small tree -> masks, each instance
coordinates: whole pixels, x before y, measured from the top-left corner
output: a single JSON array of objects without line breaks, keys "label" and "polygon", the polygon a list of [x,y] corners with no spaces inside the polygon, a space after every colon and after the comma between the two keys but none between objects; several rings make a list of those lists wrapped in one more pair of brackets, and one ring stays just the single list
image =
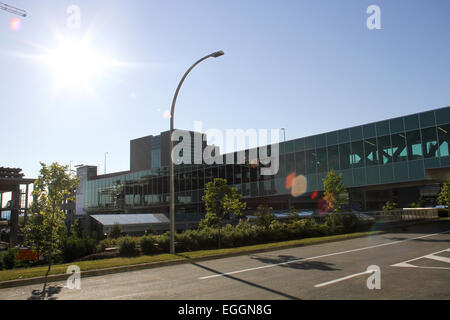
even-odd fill
[{"label": "small tree", "polygon": [[215,178],[213,181],[206,184],[205,193],[202,198],[205,204],[206,212],[207,212],[205,218],[200,223],[200,228],[210,227],[219,228],[219,239],[218,244],[220,249],[221,241],[221,237],[220,233],[223,219],[226,217],[231,217],[240,216],[242,211],[246,208],[246,203],[241,202],[242,195],[238,192],[236,188],[227,185],[227,179]]},{"label": "small tree", "polygon": [[342,182],[342,174],[337,175],[333,169],[328,172],[327,176],[323,179],[324,189],[324,198],[330,211],[339,212],[342,206],[347,201],[343,198],[343,194],[347,192],[346,188]]},{"label": "small tree", "polygon": [[115,223],[111,229],[111,230],[108,236],[109,238],[116,239],[120,237],[122,233],[122,231],[120,225],[121,224]]},{"label": "small tree", "polygon": [[268,207],[267,205],[262,205],[262,204],[258,206],[257,211],[255,214],[257,218],[256,220],[256,224],[265,228],[265,229],[269,229],[269,228],[271,224],[276,218],[274,214],[273,215],[273,211],[272,207]]},{"label": "small tree", "polygon": [[449,206],[450,206],[450,182],[445,182],[442,187],[438,197],[438,202],[440,205]]},{"label": "small tree", "polygon": [[62,207],[69,201],[77,201],[73,191],[79,183],[78,179],[71,174],[69,167],[54,163],[49,166],[41,162],[41,169],[38,178],[34,183],[33,193],[32,191],[33,201],[31,208],[31,217],[28,224],[25,228],[27,243],[39,251],[39,254],[45,257],[48,263],[48,269],[46,273],[44,286],[42,292],[43,297],[45,298],[45,290],[47,282],[47,278],[56,255],[60,253],[63,239],[66,233],[65,219],[66,217]]}]

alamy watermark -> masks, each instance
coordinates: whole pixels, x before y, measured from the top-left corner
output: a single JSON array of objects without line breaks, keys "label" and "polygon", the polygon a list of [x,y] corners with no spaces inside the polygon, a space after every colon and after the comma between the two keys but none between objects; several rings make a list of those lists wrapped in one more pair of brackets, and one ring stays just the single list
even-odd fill
[{"label": "alamy watermark", "polygon": [[79,266],[75,265],[69,265],[65,273],[70,274],[66,282],[66,287],[69,289],[74,290],[72,289],[80,290],[81,288],[81,274]]},{"label": "alamy watermark", "polygon": [[[275,175],[279,169],[279,129],[249,129],[245,130],[241,129],[228,129],[224,130],[216,129],[206,129],[205,134],[201,133],[203,130],[201,121],[194,121],[194,127],[193,138],[190,131],[182,130],[174,130],[171,136],[171,140],[177,142],[171,153],[171,158],[174,164],[224,164],[224,158],[226,164],[242,164],[249,163],[253,165],[261,166],[261,175]],[[227,150],[240,150],[236,152],[228,152],[225,156],[220,153],[220,148],[215,145],[204,145],[208,136],[215,143],[226,147]],[[249,146],[255,146],[252,148],[247,148],[247,141]],[[191,150],[195,151],[193,156]],[[236,153],[236,160],[234,155]]]}]

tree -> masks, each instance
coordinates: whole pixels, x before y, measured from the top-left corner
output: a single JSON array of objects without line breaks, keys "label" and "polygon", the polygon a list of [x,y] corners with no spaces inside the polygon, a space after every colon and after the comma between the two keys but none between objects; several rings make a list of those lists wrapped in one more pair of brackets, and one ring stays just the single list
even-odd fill
[{"label": "tree", "polygon": [[221,238],[220,233],[223,219],[226,217],[230,217],[240,216],[242,211],[246,208],[246,203],[241,202],[242,195],[238,192],[236,188],[227,185],[227,179],[215,178],[213,181],[206,184],[205,193],[202,198],[204,202],[206,210],[206,216],[200,223],[200,228],[210,227],[219,229],[219,249],[220,247]]},{"label": "tree", "polygon": [[265,229],[269,229],[269,228],[271,224],[276,218],[274,214],[273,215],[273,211],[272,207],[267,207],[269,206],[260,204],[257,209],[257,211],[255,214],[257,218],[256,220],[256,224],[265,228]]},{"label": "tree", "polygon": [[339,212],[342,206],[347,201],[343,198],[343,194],[347,192],[346,188],[342,182],[342,174],[337,175],[333,169],[328,172],[327,176],[323,179],[324,189],[324,197],[323,197],[327,204],[330,211]]},{"label": "tree", "polygon": [[76,197],[74,191],[79,182],[77,178],[73,176],[69,170],[69,166],[65,166],[61,165],[56,162],[49,166],[41,162],[41,169],[38,178],[34,183],[33,192],[32,191],[33,201],[30,210],[31,216],[29,222],[25,227],[25,232],[27,243],[37,250],[41,256],[45,257],[48,263],[48,268],[42,293],[44,299],[48,275],[55,257],[61,252],[62,243],[66,233],[65,221],[66,217],[62,207],[69,201],[76,201]]},{"label": "tree", "polygon": [[445,182],[442,187],[438,197],[438,202],[440,205],[449,206],[450,206],[450,182]]}]

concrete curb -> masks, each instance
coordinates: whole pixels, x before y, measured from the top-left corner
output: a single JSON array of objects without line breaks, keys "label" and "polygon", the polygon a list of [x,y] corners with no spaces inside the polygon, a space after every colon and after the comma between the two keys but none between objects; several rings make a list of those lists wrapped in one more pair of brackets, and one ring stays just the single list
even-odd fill
[{"label": "concrete curb", "polygon": [[[325,239],[312,243],[288,244],[274,247],[257,249],[245,251],[210,255],[190,259],[180,256],[179,260],[173,260],[138,264],[91,270],[81,272],[81,278],[91,277],[117,273],[141,270],[189,263],[199,262],[217,259],[253,254],[306,246],[348,240],[386,233],[391,228],[384,230],[378,230],[368,235],[357,235],[342,239]],[[10,280],[0,282],[0,289],[37,284],[45,283],[45,277],[33,277],[35,278],[30,278]],[[48,275],[47,283],[64,280],[67,280],[69,274],[59,274],[57,275]],[[435,220],[431,221],[423,221],[413,224],[403,225],[406,227],[414,225],[437,222],[440,220]],[[396,226],[391,229],[396,229],[400,226]]]}]

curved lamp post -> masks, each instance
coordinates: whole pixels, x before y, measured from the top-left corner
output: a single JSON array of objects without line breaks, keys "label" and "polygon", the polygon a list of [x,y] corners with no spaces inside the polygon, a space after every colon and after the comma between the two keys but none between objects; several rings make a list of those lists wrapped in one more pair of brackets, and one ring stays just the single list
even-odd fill
[{"label": "curved lamp post", "polygon": [[[171,234],[170,241],[170,253],[175,255],[175,206],[174,183],[174,166],[172,156],[173,142],[170,135],[170,233]],[[211,57],[216,58],[224,55],[224,51],[217,51],[202,58],[195,62],[186,72],[179,83],[174,95],[171,108],[170,119],[170,134],[171,136],[173,132],[174,128],[174,116],[175,106],[178,94],[181,87],[185,79],[192,69],[196,66],[201,62]]]}]

